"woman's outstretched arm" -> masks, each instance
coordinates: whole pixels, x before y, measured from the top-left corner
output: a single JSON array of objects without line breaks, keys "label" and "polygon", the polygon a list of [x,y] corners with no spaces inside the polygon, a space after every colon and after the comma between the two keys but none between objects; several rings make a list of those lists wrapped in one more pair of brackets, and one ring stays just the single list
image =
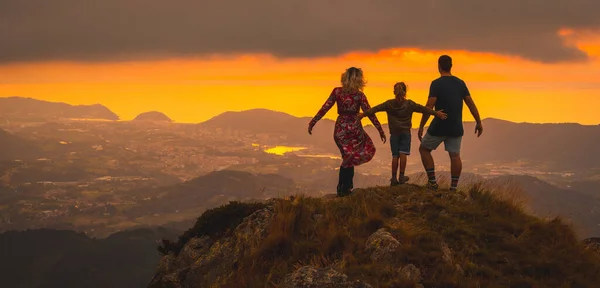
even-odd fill
[{"label": "woman's outstretched arm", "polygon": [[311,133],[312,129],[317,122],[322,119],[325,115],[332,107],[335,104],[336,100],[336,89],[338,88],[334,88],[333,90],[326,101],[321,108],[309,123],[309,133]]},{"label": "woman's outstretched arm", "polygon": [[[375,114],[373,114],[369,116],[368,117],[373,124],[379,132],[381,137],[385,137],[385,133],[382,127]],[[363,111],[363,113],[371,109],[370,105],[368,102],[366,95],[363,92],[362,96],[361,107]]]}]

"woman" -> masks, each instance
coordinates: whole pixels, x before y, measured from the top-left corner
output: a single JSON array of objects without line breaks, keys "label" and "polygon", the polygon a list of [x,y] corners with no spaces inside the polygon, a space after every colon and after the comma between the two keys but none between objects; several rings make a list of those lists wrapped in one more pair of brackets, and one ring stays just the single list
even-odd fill
[{"label": "woman", "polygon": [[[337,189],[337,196],[341,197],[349,195],[353,187],[354,166],[360,165],[369,161],[373,158],[376,151],[375,147],[371,139],[364,130],[358,115],[361,109],[365,111],[371,108],[363,91],[365,84],[362,69],[351,67],[342,74],[341,81],[342,87],[338,87],[334,88],[326,102],[309,124],[308,133],[312,135],[312,130],[315,124],[337,103],[338,116],[336,122],[334,132],[334,140],[340,151],[342,156],[342,163],[340,167],[338,184]],[[380,133],[381,140],[385,143],[386,137],[380,123],[375,115],[368,117]]]}]

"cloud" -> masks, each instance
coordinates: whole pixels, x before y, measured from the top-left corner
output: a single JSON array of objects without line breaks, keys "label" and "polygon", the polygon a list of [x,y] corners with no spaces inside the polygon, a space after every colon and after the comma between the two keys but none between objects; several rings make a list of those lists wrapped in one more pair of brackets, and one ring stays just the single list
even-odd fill
[{"label": "cloud", "polygon": [[557,32],[560,28],[583,29],[600,29],[600,18],[595,13],[600,10],[600,0],[513,0],[495,1],[473,0],[368,0],[117,0],[88,1],[74,0],[0,0],[0,62],[56,60],[100,61],[162,57],[198,56],[229,53],[270,53],[278,57],[306,57],[333,56],[356,50],[371,51],[395,47],[410,47],[428,49],[456,49],[512,55],[546,63],[583,60],[588,56],[575,47],[567,46]]}]

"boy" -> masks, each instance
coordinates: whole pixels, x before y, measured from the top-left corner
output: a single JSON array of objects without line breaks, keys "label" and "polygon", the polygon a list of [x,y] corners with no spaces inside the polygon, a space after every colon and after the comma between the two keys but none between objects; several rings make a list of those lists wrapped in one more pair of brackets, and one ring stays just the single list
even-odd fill
[{"label": "boy", "polygon": [[[359,118],[373,115],[378,112],[384,111],[387,112],[389,129],[390,129],[390,137],[389,142],[391,147],[393,159],[392,162],[392,173],[391,186],[394,186],[405,183],[410,179],[405,175],[407,156],[410,155],[411,143],[412,113],[416,112],[433,115],[442,119],[446,119],[447,115],[441,111],[435,111],[417,103],[411,100],[406,100],[407,88],[404,82],[399,82],[394,85],[394,92],[395,98],[387,101],[359,114]],[[398,167],[400,170],[400,176],[397,178]]]}]

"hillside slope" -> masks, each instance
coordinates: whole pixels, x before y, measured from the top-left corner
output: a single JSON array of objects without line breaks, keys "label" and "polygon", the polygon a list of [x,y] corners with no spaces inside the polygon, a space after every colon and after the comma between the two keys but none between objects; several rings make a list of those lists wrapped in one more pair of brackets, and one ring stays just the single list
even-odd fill
[{"label": "hillside slope", "polygon": [[[600,199],[573,189],[569,190],[560,188],[535,177],[523,175],[506,175],[490,178],[483,178],[478,175],[464,172],[458,188],[467,189],[476,185],[485,188],[498,195],[510,195],[510,199],[518,199],[527,212],[542,218],[559,216],[568,223],[573,223],[574,229],[580,238],[596,237],[600,235],[600,218],[597,214],[600,210]],[[427,184],[427,175],[423,172],[410,174],[411,184],[423,185]],[[449,171],[437,172],[439,187],[450,187],[450,175]]]},{"label": "hillside slope", "polygon": [[308,198],[276,199],[263,203],[246,204],[234,203],[205,212],[198,220],[195,226],[182,235],[176,243],[165,241],[159,249],[164,255],[149,287],[418,287],[593,287],[600,282],[600,255],[592,248],[578,240],[573,230],[558,219],[545,221],[526,214],[508,200],[500,200],[488,193],[477,190],[444,198],[445,190],[440,194],[412,185],[390,188],[372,188],[356,191],[355,195],[340,199]]},{"label": "hillside slope", "polygon": [[0,143],[1,147],[0,152],[0,161],[8,161],[20,159],[22,160],[29,159],[34,159],[43,155],[41,147],[36,143],[32,141],[25,139],[19,137],[0,129]]},{"label": "hillside slope", "polygon": [[105,106],[99,104],[89,105],[72,105],[60,102],[52,102],[22,97],[6,97],[0,99],[0,116],[10,120],[16,119],[23,120],[44,120],[60,118],[83,118],[92,119],[119,120],[118,116]]},{"label": "hillside slope", "polygon": [[0,283],[0,287],[41,288],[61,287],[66,288],[84,287],[95,288],[122,288],[143,287],[153,275],[153,267],[160,257],[154,250],[156,240],[165,237],[171,238],[175,231],[164,229],[138,229],[116,233],[105,239],[93,239],[83,234],[72,231],[66,231],[43,229],[42,230],[12,231],[0,234]]}]

